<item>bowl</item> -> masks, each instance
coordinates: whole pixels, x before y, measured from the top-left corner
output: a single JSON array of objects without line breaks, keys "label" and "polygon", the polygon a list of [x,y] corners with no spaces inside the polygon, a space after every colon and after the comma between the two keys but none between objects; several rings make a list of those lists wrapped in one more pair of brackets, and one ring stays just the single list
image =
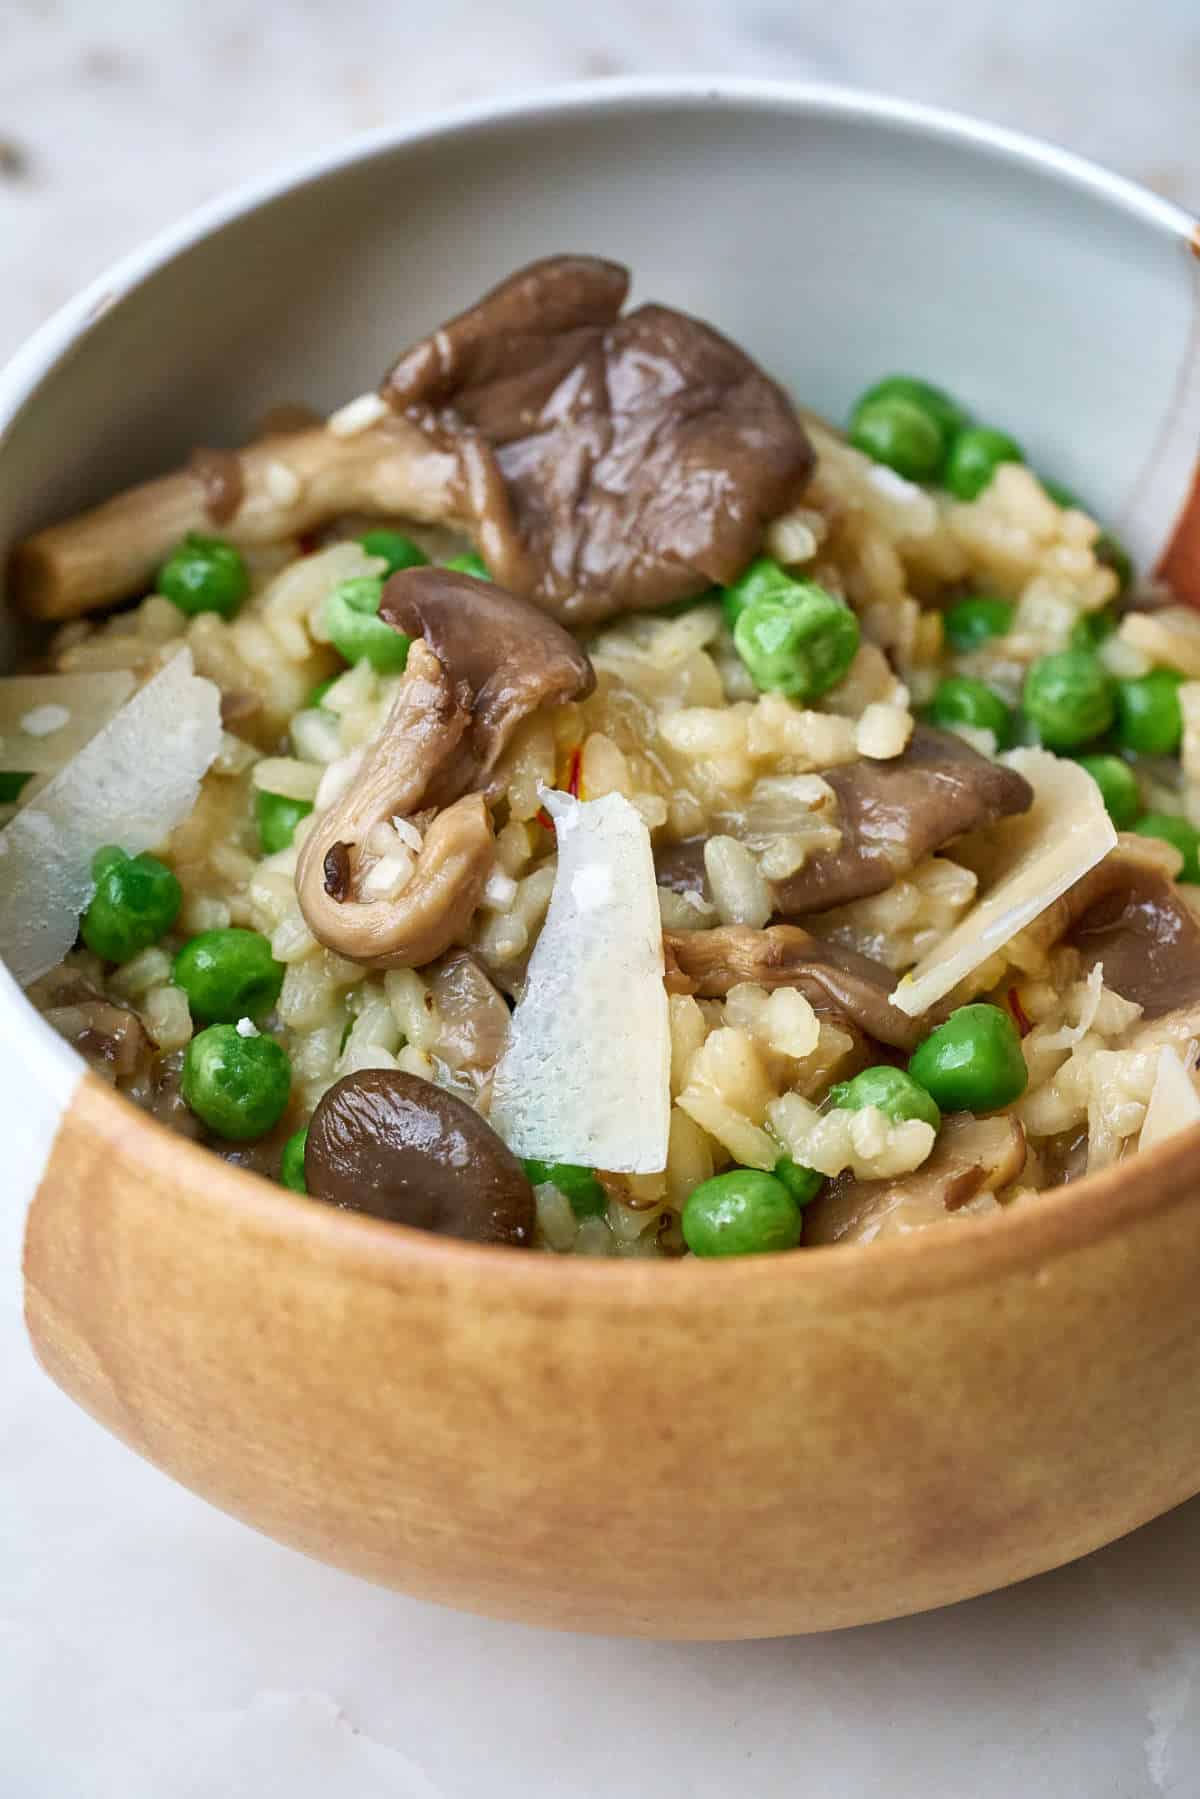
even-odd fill
[{"label": "bowl", "polygon": [[[80,1066],[3,975],[0,1040],[12,1130],[31,1142],[42,1170],[24,1229],[25,1310],[34,1349],[52,1378],[103,1424],[168,1474],[269,1535],[372,1580],[460,1608],[562,1628],[667,1637],[752,1638],[907,1614],[1018,1580],[1092,1550],[1200,1490],[1200,1132],[1014,1211],[888,1244],[710,1264],[593,1263],[469,1246],[332,1210],[222,1163],[138,1113]],[[841,91],[742,83],[623,83],[475,109],[342,148],[196,217],[118,267],[39,333],[0,380],[0,551],[35,527],[181,459],[196,442],[236,442],[270,403],[299,398],[327,408],[373,384],[398,348],[516,264],[559,248],[590,249],[631,263],[638,291],[710,317],[812,406],[839,418],[862,383],[889,367],[917,369],[961,392],[1122,530],[1143,562],[1168,558],[1178,589],[1200,602],[1200,506],[1186,512],[1200,433],[1200,229],[1178,209],[1061,152],[959,118]]]}]

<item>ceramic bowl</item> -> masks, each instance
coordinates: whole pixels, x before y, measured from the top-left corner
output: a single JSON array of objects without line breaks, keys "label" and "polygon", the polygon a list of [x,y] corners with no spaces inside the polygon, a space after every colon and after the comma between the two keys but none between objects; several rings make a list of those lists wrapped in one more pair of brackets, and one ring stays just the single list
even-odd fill
[{"label": "ceramic bowl", "polygon": [[[1089,1551],[1200,1490],[1200,1135],[1185,1134],[1141,1159],[1011,1213],[894,1243],[717,1264],[592,1263],[472,1247],[336,1212],[232,1168],[163,1130],[84,1072],[3,976],[0,1039],[8,1141],[36,1170],[25,1230],[25,1303],[32,1344],[52,1378],[130,1446],[189,1487],[270,1535],[381,1583],[483,1613],[596,1632],[730,1638],[812,1630],[911,1612],[1009,1583]],[[1178,529],[1200,440],[1200,243],[1195,222],[1168,204],[1051,148],[922,109],[839,92],[743,84],[629,84],[509,103],[379,134],[205,212],[120,266],[41,332],[0,380],[0,544],[182,458],[195,443],[234,442],[272,402],[299,398],[327,408],[373,384],[398,348],[521,261],[559,249],[594,250],[632,264],[638,292],[700,312],[747,346],[806,403],[839,419],[863,382],[892,367],[928,373],[1023,439],[1032,460],[1078,490],[1153,564],[1173,540],[1176,584],[1200,601],[1200,523]]]}]

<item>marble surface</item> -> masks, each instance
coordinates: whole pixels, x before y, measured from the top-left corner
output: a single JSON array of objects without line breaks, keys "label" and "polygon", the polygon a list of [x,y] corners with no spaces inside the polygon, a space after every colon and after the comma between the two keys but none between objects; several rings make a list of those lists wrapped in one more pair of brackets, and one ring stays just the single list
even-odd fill
[{"label": "marble surface", "polygon": [[534,84],[635,73],[692,72],[818,79],[871,87],[980,114],[1063,142],[1200,209],[1200,7],[1188,0],[1047,0],[1025,8],[1004,0],[843,0],[836,7],[807,0],[605,0],[583,8],[549,0],[440,0],[435,8],[402,0],[208,0],[203,7],[180,0],[0,0],[0,358],[7,354],[39,320],[122,251],[229,185],[341,137],[442,105]]},{"label": "marble surface", "polygon": [[[366,1587],[266,1542],[172,1486],[79,1415],[36,1371],[22,1335],[11,1249],[0,1294],[0,1786],[7,1799],[311,1799],[457,1799],[527,1795],[724,1798],[734,1792],[896,1799],[1137,1799],[1200,1794],[1200,1501],[1068,1570],[946,1612],[829,1637],[740,1646],[667,1646],[570,1639],[462,1618]],[[780,0],[609,0],[590,8],[443,0],[435,14],[403,3],[186,0],[0,0],[0,356],[107,260],[227,185],[340,136],[443,103],[545,81],[675,69],[815,77],[877,87],[978,112],[1058,138],[1200,208],[1200,15],[1193,0],[1052,0],[1022,11],[1006,0],[844,1],[837,9]],[[11,1159],[0,1205],[14,1205]]]}]

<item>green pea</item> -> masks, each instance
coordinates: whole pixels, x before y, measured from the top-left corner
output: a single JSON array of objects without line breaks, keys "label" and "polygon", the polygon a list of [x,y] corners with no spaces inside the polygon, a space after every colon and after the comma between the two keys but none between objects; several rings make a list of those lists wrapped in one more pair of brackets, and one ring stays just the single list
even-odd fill
[{"label": "green pea", "polygon": [[607,1210],[608,1196],[592,1170],[582,1166],[566,1164],[552,1164],[528,1158],[523,1164],[526,1175],[532,1185],[553,1184],[569,1201],[576,1217],[603,1216]]},{"label": "green pea", "polygon": [[690,1193],[684,1205],[681,1222],[684,1240],[694,1255],[705,1257],[752,1254],[793,1249],[799,1243],[803,1228],[801,1209],[786,1185],[772,1174],[748,1168],[737,1168],[703,1182]]},{"label": "green pea", "polygon": [[858,1111],[872,1106],[897,1123],[916,1118],[939,1129],[941,1121],[938,1105],[913,1075],[899,1068],[884,1064],[867,1068],[847,1082],[840,1083],[831,1088],[829,1098],[835,1108]]},{"label": "green pea", "polygon": [[193,1018],[206,1022],[235,1023],[243,1018],[258,1019],[270,1011],[278,999],[285,968],[274,960],[267,938],[255,931],[236,926],[207,931],[192,938],[176,956],[172,981],[185,992]]},{"label": "green pea", "polygon": [[978,595],[961,601],[947,611],[944,617],[945,634],[952,647],[959,652],[972,651],[996,637],[1006,636],[1011,629],[1015,610],[1013,602],[996,596]]},{"label": "green pea", "polygon": [[284,1186],[299,1193],[307,1193],[305,1170],[305,1153],[307,1137],[307,1126],[296,1131],[285,1143],[282,1153],[279,1179]]},{"label": "green pea", "polygon": [[290,847],[297,824],[313,810],[312,802],[300,800],[258,789],[255,801],[255,815],[263,855],[271,855]]},{"label": "green pea", "polygon": [[361,575],[341,582],[325,604],[325,625],[333,644],[350,664],[366,660],[378,674],[398,673],[405,667],[411,639],[378,617],[383,585],[381,578]]},{"label": "green pea", "polygon": [[987,487],[1001,463],[1023,463],[1024,455],[1017,443],[1004,432],[985,426],[973,426],[959,433],[950,445],[943,476],[944,485],[953,495],[965,501],[975,500]]},{"label": "green pea", "polygon": [[1034,663],[1027,674],[1023,690],[1023,706],[1045,745],[1056,750],[1068,750],[1089,742],[1106,732],[1112,723],[1116,706],[1112,680],[1094,654],[1081,650],[1069,650],[1045,656]]},{"label": "green pea", "polygon": [[188,1107],[213,1133],[230,1141],[243,1141],[261,1137],[276,1125],[286,1109],[291,1085],[291,1067],[286,1053],[272,1037],[262,1035],[242,1036],[234,1024],[215,1024],[194,1036],[185,1053],[180,1089]]},{"label": "green pea", "polygon": [[795,581],[777,561],[765,556],[754,560],[733,583],[720,591],[725,621],[731,632],[735,629],[738,619],[749,604],[762,598],[787,590],[796,585]]},{"label": "green pea", "polygon": [[814,1199],[824,1183],[825,1177],[816,1170],[796,1162],[790,1157],[785,1155],[776,1163],[773,1171],[775,1178],[785,1186],[798,1206],[803,1207]]},{"label": "green pea", "polygon": [[17,802],[23,789],[33,777],[32,772],[18,772],[0,771],[0,804],[9,805]]},{"label": "green pea", "polygon": [[883,378],[864,392],[855,405],[854,414],[878,401],[900,399],[916,404],[932,419],[942,432],[947,442],[970,423],[969,415],[950,395],[936,386],[919,378],[899,374]]},{"label": "green pea", "polygon": [[1180,851],[1183,857],[1183,865],[1178,880],[1187,883],[1200,883],[1200,833],[1183,818],[1159,812],[1149,812],[1138,819],[1133,828],[1139,834],[1168,842]]},{"label": "green pea", "polygon": [[96,891],[81,919],[81,934],[86,947],[106,961],[121,964],[156,942],[172,927],[182,904],[182,889],[174,873],[158,859],[146,853],[131,857],[116,846],[107,846],[96,853],[91,866]]},{"label": "green pea", "polygon": [[1095,754],[1079,757],[1079,763],[1092,777],[1099,788],[1106,809],[1115,827],[1120,830],[1132,829],[1141,810],[1142,800],[1137,779],[1128,765],[1117,756],[1109,754]]},{"label": "green pea", "polygon": [[322,705],[327,694],[341,677],[340,673],[329,677],[315,685],[310,692],[305,702],[305,709],[319,709]]},{"label": "green pea", "polygon": [[158,590],[189,616],[213,611],[226,618],[235,614],[249,591],[249,574],[243,558],[234,546],[220,539],[189,533],[158,572],[156,584]]},{"label": "green pea", "polygon": [[363,549],[370,555],[383,558],[387,564],[387,575],[410,567],[426,565],[430,560],[417,544],[404,534],[389,529],[378,529],[367,532],[359,541]]},{"label": "green pea", "polygon": [[472,552],[453,557],[442,565],[447,569],[460,572],[481,580],[490,581],[491,576],[483,557]]},{"label": "green pea", "polygon": [[1184,678],[1173,670],[1158,667],[1143,677],[1117,680],[1115,736],[1118,743],[1125,750],[1148,754],[1172,755],[1180,748],[1183,732],[1183,720],[1178,694]]},{"label": "green pea", "polygon": [[1012,1102],[1024,1092],[1029,1078],[1017,1029],[1008,1013],[993,1004],[975,1003],[958,1008],[918,1046],[909,1063],[909,1071],[946,1111],[989,1112]]},{"label": "green pea", "polygon": [[1118,621],[1110,609],[1103,610],[1083,615],[1074,622],[1069,639],[1069,649],[1096,650],[1116,631]]},{"label": "green pea", "polygon": [[946,456],[946,435],[934,418],[918,402],[899,396],[874,400],[856,409],[848,434],[852,444],[875,461],[886,465],[905,478],[915,481],[932,481],[940,475]]},{"label": "green pea", "polygon": [[997,693],[982,681],[964,676],[953,676],[942,680],[934,692],[926,714],[931,722],[943,728],[961,725],[992,731],[998,745],[1003,746],[1007,743],[1012,727],[1012,711]]},{"label": "green pea", "polygon": [[763,691],[778,691],[792,698],[811,699],[821,696],[844,678],[859,646],[859,624],[855,615],[845,603],[813,582],[793,582],[787,587],[754,600],[741,612],[734,630],[734,644],[757,687]]}]

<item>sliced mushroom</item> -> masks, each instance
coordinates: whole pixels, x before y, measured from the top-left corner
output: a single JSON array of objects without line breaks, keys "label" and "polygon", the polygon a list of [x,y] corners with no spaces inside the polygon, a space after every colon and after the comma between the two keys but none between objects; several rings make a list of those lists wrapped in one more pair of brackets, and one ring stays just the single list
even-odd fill
[{"label": "sliced mushroom", "polygon": [[370,1069],[345,1076],[324,1094],[308,1126],[305,1155],[307,1193],[328,1203],[445,1236],[525,1248],[532,1243],[536,1217],[535,1196],[519,1162],[487,1123],[467,1102],[421,1078],[398,1070]]},{"label": "sliced mushroom", "polygon": [[980,756],[957,736],[918,725],[905,752],[890,761],[860,760],[823,772],[823,778],[837,795],[841,846],[837,851],[816,853],[796,873],[774,884],[777,914],[785,918],[807,915],[884,891],[931,853],[963,834],[988,827],[1000,819],[1027,811],[1033,803],[1033,790],[1023,775]]},{"label": "sliced mushroom", "polygon": [[796,501],[813,467],[813,452],[790,400],[744,353],[705,324],[663,306],[647,305],[621,318],[629,273],[617,264],[590,257],[556,256],[528,265],[402,356],[382,385],[387,401],[441,443],[458,442],[478,540],[490,567],[504,583],[567,622],[595,622],[626,610],[656,608],[732,580],[758,552],[766,524]]},{"label": "sliced mushroom", "polygon": [[879,1042],[911,1051],[924,1035],[924,1021],[908,1017],[888,1002],[896,978],[890,970],[855,952],[826,942],[796,926],[776,925],[759,931],[742,925],[705,930],[668,932],[664,935],[669,989],[722,998],[737,984],[748,981],[767,988],[794,987],[803,993],[818,1011],[833,1011],[851,1020]]},{"label": "sliced mushroom", "polygon": [[693,895],[705,900],[710,898],[704,855],[705,838],[697,837],[674,843],[654,845],[654,862],[657,885],[680,895]]},{"label": "sliced mushroom", "polygon": [[539,706],[584,696],[593,690],[596,679],[589,660],[569,633],[539,610],[497,584],[440,568],[421,567],[398,572],[388,581],[380,606],[380,617],[411,637],[421,638],[443,666],[472,718],[456,757],[427,785],[425,801],[434,805],[487,782],[516,726]]},{"label": "sliced mushroom", "polygon": [[861,1181],[839,1176],[805,1211],[805,1245],[872,1241],[925,1229],[969,1208],[974,1212],[992,1208],[983,1203],[983,1195],[993,1195],[1018,1178],[1026,1162],[1024,1129],[1010,1113],[981,1118],[965,1113],[945,1119],[931,1155],[918,1171],[893,1180]]},{"label": "sliced mushroom", "polygon": [[441,1024],[435,1052],[453,1069],[480,1075],[493,1069],[508,1042],[510,1013],[501,995],[471,954],[463,950],[448,954],[430,974],[429,983]]},{"label": "sliced mushroom", "polygon": [[[91,510],[26,538],[13,553],[10,584],[17,603],[28,613],[44,619],[66,619],[100,609],[147,589],[157,569],[188,532],[208,532],[216,520],[214,501],[219,502],[223,535],[239,546],[255,546],[302,534],[342,513],[406,517],[415,521],[442,522],[466,531],[471,524],[457,452],[403,419],[393,417],[346,438],[323,426],[223,454],[219,496],[210,452],[189,468],[130,489]],[[236,490],[236,509],[228,510]]]},{"label": "sliced mushroom", "polygon": [[156,1052],[136,1012],[105,998],[88,980],[62,964],[30,986],[27,993],[49,1023],[85,1060],[93,1070],[111,1084],[126,1082],[149,1069]]},{"label": "sliced mushroom", "polygon": [[1118,847],[1057,903],[1066,919],[1065,939],[1081,952],[1085,970],[1102,963],[1105,985],[1143,1008],[1143,1019],[1156,1019],[1172,1011],[1200,1004],[1200,924],[1153,853],[1139,846],[1139,839],[1122,836]]}]

